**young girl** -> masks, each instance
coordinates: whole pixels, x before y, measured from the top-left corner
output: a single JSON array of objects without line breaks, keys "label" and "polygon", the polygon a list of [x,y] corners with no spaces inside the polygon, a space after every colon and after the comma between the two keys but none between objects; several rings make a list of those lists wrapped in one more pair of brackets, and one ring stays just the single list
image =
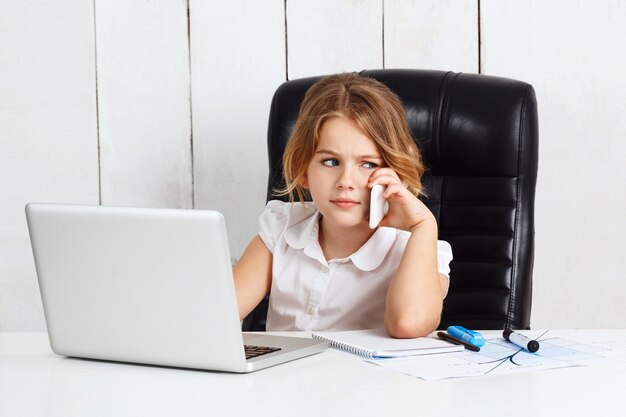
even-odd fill
[{"label": "young girl", "polygon": [[[292,203],[270,201],[260,218],[260,233],[251,241],[233,271],[241,320],[245,318],[266,295],[270,296],[266,330],[346,330],[385,327],[391,337],[412,338],[429,334],[438,326],[448,285],[449,263],[452,258],[450,244],[437,240],[437,226],[434,216],[418,198],[424,169],[419,152],[410,134],[400,99],[384,85],[373,79],[355,74],[341,74],[324,78],[311,87],[306,94],[293,132],[286,146],[283,158],[286,187],[281,193],[290,195]],[[387,186],[383,196],[389,204],[388,212],[375,230],[368,225],[370,192],[375,183]],[[313,202],[304,202],[308,196]]]}]

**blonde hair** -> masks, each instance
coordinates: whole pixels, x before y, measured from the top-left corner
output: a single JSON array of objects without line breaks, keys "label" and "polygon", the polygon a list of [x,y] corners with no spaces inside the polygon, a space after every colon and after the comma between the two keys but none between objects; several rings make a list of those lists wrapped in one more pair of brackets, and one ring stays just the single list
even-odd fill
[{"label": "blonde hair", "polygon": [[285,188],[274,191],[279,195],[289,195],[291,202],[295,201],[295,193],[302,203],[308,196],[308,192],[300,184],[314,155],[320,139],[320,133],[323,123],[332,117],[343,116],[353,121],[377,146],[386,165],[394,170],[412,193],[417,196],[422,192],[421,178],[425,170],[420,153],[408,128],[403,105],[398,96],[383,84],[371,78],[352,73],[345,73],[325,77],[309,88],[301,105],[298,118],[284,151],[283,160]]}]

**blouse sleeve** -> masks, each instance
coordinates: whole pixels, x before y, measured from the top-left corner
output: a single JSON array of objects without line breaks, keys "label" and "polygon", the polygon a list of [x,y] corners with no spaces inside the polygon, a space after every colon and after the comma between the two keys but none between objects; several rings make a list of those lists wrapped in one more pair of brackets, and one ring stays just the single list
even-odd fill
[{"label": "blouse sleeve", "polygon": [[450,244],[446,241],[438,240],[437,245],[437,251],[438,271],[449,278],[450,270],[449,265],[453,258],[452,249]]},{"label": "blouse sleeve", "polygon": [[277,200],[270,200],[267,204],[259,219],[259,224],[260,228],[259,235],[265,244],[269,251],[273,254],[275,245],[278,239],[283,233],[288,222],[289,216],[288,204]]},{"label": "blouse sleeve", "polygon": [[438,240],[437,245],[437,253],[438,269],[439,273],[445,275],[448,279],[448,284],[446,292],[444,295],[444,299],[449,291],[450,269],[449,265],[453,257],[452,252],[451,246],[448,242],[444,241]]}]

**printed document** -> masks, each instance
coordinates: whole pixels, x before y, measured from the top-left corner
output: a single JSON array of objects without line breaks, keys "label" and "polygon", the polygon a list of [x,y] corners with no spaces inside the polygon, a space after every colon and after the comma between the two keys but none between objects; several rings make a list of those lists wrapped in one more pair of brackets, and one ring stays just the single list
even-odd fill
[{"label": "printed document", "polygon": [[615,339],[605,333],[600,339],[601,331],[552,330],[539,332],[522,332],[535,338],[541,343],[539,351],[533,354],[501,338],[488,338],[486,343],[479,352],[464,351],[460,352],[393,359],[368,360],[377,365],[429,381],[445,379],[500,374],[506,374],[576,366],[583,366],[614,363],[626,363],[626,340]]}]

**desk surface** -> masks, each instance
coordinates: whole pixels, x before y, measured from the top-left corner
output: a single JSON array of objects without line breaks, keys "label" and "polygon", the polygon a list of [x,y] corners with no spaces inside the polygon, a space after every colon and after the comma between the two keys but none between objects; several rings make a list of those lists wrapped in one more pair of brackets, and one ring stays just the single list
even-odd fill
[{"label": "desk surface", "polygon": [[[370,364],[346,353],[333,350],[254,373],[244,375],[103,362],[59,357],[51,353],[46,333],[0,333],[0,416],[187,416],[316,416],[453,416],[567,416],[613,415],[623,408],[623,397],[626,386],[626,365],[579,367],[506,375],[498,375],[428,382]],[[614,334],[626,337],[626,330],[605,330],[597,332]]]}]

